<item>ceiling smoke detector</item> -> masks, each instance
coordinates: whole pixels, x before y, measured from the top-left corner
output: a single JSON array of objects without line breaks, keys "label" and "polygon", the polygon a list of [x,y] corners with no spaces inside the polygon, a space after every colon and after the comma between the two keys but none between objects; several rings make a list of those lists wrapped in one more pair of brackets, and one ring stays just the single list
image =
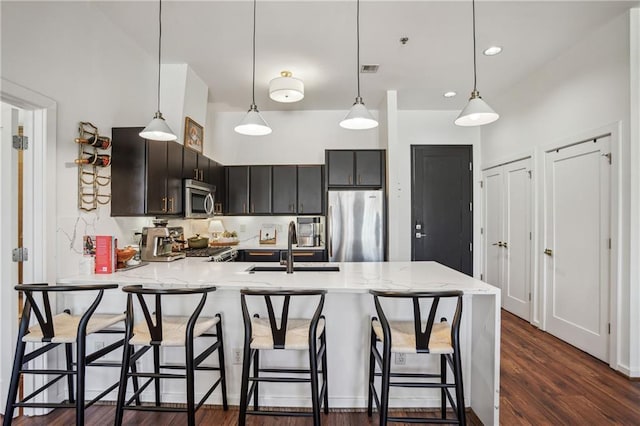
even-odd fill
[{"label": "ceiling smoke detector", "polygon": [[377,73],[379,66],[378,64],[365,64],[361,66],[361,73]]}]

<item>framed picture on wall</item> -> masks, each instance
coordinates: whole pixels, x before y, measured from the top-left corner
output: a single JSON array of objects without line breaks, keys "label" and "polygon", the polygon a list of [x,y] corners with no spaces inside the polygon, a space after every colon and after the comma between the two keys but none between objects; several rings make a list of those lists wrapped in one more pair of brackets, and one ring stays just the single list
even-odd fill
[{"label": "framed picture on wall", "polygon": [[184,142],[184,146],[201,153],[203,152],[203,127],[187,116],[185,120],[185,129]]}]

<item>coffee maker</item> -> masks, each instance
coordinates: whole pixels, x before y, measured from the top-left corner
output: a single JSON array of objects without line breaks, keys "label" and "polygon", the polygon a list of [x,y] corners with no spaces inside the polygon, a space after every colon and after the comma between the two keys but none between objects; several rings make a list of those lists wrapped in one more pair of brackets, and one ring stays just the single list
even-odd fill
[{"label": "coffee maker", "polygon": [[298,247],[316,247],[321,245],[320,239],[321,231],[321,222],[320,217],[297,217],[297,243]]},{"label": "coffee maker", "polygon": [[181,252],[173,252],[172,248],[176,240],[180,239],[184,232],[182,227],[167,227],[165,223],[158,223],[153,227],[143,227],[141,241],[141,261],[166,262],[172,261],[186,257],[185,253]]}]

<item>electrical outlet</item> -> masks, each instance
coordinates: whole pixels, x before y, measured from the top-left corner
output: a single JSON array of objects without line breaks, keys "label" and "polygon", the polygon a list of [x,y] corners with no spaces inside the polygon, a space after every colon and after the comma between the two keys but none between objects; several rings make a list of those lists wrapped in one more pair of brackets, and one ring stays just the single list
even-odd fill
[{"label": "electrical outlet", "polygon": [[232,364],[237,365],[238,365],[242,364],[243,358],[243,350],[240,348],[234,348],[233,351],[233,357]]},{"label": "electrical outlet", "polygon": [[396,353],[395,356],[395,364],[398,365],[405,365],[406,363],[406,354],[404,353]]}]

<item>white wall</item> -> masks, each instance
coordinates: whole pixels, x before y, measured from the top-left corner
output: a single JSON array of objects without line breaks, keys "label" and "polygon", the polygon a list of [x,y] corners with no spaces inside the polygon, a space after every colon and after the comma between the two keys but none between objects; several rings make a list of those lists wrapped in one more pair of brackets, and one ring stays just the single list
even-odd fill
[{"label": "white wall", "polygon": [[[233,129],[242,119],[247,112],[214,112],[210,107],[205,130],[205,148],[212,147],[214,152],[206,154],[225,165],[263,164],[323,164],[325,160],[325,149],[383,149],[387,146],[381,146],[378,137],[378,129],[359,131],[343,129],[338,125],[348,111],[333,110],[311,111],[261,111],[262,116],[274,131],[268,136],[246,136],[235,133]],[[378,112],[371,110],[375,117]]]},{"label": "white wall", "polygon": [[[458,115],[458,111],[419,111],[399,110],[397,114],[397,137],[395,141],[390,137],[388,150],[389,164],[389,198],[390,202],[389,223],[390,260],[410,260],[412,231],[411,216],[411,145],[473,145],[473,162],[478,165],[480,154],[479,144],[481,131],[477,128],[467,128],[456,126],[452,123]],[[474,211],[474,246],[479,248],[474,253],[474,274],[479,277],[480,269],[479,255],[480,227],[479,189],[480,172],[479,168],[475,166],[473,191]]]},{"label": "white wall", "polygon": [[150,121],[156,109],[156,59],[151,57],[124,35],[91,2],[2,2],[2,77],[15,83],[47,96],[57,102],[57,181],[46,183],[48,193],[55,193],[57,198],[57,229],[50,229],[51,235],[41,235],[42,239],[57,239],[58,274],[66,275],[77,271],[81,247],[81,238],[84,233],[114,234],[124,238],[124,230],[135,226],[129,223],[121,224],[110,218],[108,205],[90,213],[79,213],[77,206],[77,168],[72,164],[79,151],[73,139],[78,136],[77,128],[80,121],[89,121],[97,126],[102,134],[110,136],[112,126],[144,126]]},{"label": "white wall", "polygon": [[[640,283],[629,281],[630,211],[629,200],[631,164],[629,160],[630,144],[639,144],[637,139],[631,142],[629,136],[630,110],[630,53],[629,14],[624,14],[600,28],[595,28],[591,34],[520,83],[500,98],[492,99],[492,107],[501,114],[500,121],[482,129],[482,167],[514,159],[524,154],[534,154],[534,178],[538,176],[535,196],[537,205],[534,229],[538,230],[538,245],[542,244],[543,225],[541,212],[543,196],[542,170],[545,148],[597,135],[604,129],[614,129],[614,151],[618,157],[614,162],[614,174],[613,215],[612,226],[619,231],[614,237],[614,277],[618,277],[618,293],[613,302],[618,311],[611,322],[617,336],[617,359],[611,360],[615,367],[629,374],[639,360],[630,360],[630,296],[633,288],[637,288]],[[540,295],[541,277],[534,284],[534,294]]]},{"label": "white wall", "polygon": [[[185,117],[189,117],[202,126],[206,123],[207,113],[208,85],[186,64],[162,64],[161,99],[160,108],[167,123],[177,136],[179,143],[184,144]],[[203,153],[211,157],[211,147],[204,146]]]}]

